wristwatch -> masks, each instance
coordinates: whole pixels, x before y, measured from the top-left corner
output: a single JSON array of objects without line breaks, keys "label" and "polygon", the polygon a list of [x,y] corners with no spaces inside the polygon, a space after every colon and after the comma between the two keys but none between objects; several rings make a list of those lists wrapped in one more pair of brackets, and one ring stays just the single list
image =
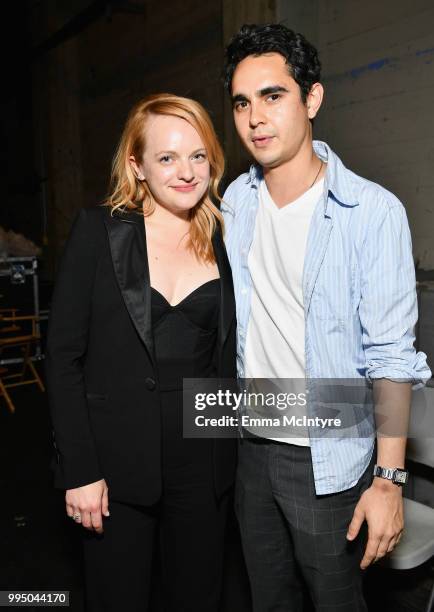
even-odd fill
[{"label": "wristwatch", "polygon": [[408,482],[409,474],[408,470],[397,468],[385,468],[375,464],[373,474],[374,476],[390,480],[395,484],[399,486],[403,486]]}]

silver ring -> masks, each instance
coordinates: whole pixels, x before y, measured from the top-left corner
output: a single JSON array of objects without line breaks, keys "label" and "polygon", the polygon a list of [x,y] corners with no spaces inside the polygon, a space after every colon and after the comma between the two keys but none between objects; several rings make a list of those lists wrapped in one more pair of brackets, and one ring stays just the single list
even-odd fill
[{"label": "silver ring", "polygon": [[81,521],[81,514],[79,513],[77,513],[72,516],[72,517],[74,521]]}]

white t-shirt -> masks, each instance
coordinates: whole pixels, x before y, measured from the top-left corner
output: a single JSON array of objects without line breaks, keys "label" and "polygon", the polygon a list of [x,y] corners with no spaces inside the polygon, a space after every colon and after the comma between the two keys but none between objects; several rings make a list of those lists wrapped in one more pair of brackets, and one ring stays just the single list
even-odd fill
[{"label": "white t-shirt", "polygon": [[[304,261],[309,227],[315,207],[323,193],[325,179],[321,179],[315,185],[293,202],[281,208],[277,207],[270,195],[263,179],[259,187],[259,206],[256,219],[254,236],[248,258],[248,263],[252,281],[251,309],[247,333],[245,352],[245,378],[290,379],[298,379],[298,387],[305,378],[305,323],[302,284]],[[272,438],[290,443],[309,446],[307,431],[300,429],[301,437]],[[297,415],[305,414],[302,408],[298,407]],[[296,431],[290,435],[296,435]]]}]

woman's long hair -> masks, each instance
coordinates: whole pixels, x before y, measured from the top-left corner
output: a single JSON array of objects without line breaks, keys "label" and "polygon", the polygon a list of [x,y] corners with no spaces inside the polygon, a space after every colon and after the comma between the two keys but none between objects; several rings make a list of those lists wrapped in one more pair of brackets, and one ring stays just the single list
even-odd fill
[{"label": "woman's long hair", "polygon": [[195,253],[198,258],[206,262],[215,262],[211,240],[218,223],[223,231],[223,217],[213,201],[220,201],[218,187],[224,171],[224,156],[209,115],[199,103],[191,99],[165,93],[149,95],[134,106],[129,115],[113,160],[111,178],[110,193],[105,203],[114,210],[119,209],[123,212],[132,211],[148,216],[154,211],[156,203],[146,182],[138,179],[133,171],[129,159],[133,155],[137,162],[141,161],[146,147],[145,126],[150,115],[170,115],[184,119],[197,130],[205,146],[210,166],[210,179],[209,186],[203,197],[191,211],[190,239],[189,246]]}]

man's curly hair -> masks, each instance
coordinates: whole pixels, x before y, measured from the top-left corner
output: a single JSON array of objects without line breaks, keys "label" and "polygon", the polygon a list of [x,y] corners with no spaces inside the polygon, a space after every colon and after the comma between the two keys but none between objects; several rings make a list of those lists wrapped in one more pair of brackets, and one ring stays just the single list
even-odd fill
[{"label": "man's curly hair", "polygon": [[307,41],[302,34],[297,33],[280,24],[250,25],[246,23],[232,39],[226,48],[224,72],[224,81],[227,92],[231,93],[232,78],[237,65],[248,56],[259,56],[266,53],[276,52],[283,56],[288,66],[289,73],[300,87],[303,102],[305,102],[312,85],[320,80],[321,66],[316,48]]}]

